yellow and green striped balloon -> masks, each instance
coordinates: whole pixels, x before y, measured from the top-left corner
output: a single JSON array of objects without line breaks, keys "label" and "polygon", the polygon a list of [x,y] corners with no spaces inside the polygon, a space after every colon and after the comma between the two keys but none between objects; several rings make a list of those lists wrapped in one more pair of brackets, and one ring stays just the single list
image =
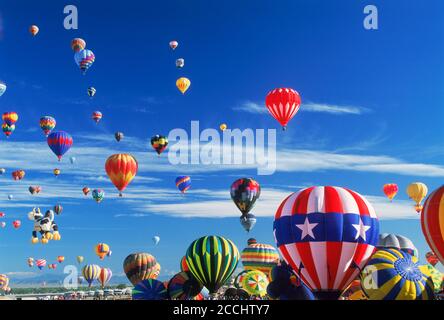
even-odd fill
[{"label": "yellow and green striped balloon", "polygon": [[215,293],[230,277],[236,268],[240,258],[239,251],[232,241],[219,236],[207,236],[195,240],[189,247],[186,254],[186,260],[190,271],[197,280],[208,289],[210,293]]}]

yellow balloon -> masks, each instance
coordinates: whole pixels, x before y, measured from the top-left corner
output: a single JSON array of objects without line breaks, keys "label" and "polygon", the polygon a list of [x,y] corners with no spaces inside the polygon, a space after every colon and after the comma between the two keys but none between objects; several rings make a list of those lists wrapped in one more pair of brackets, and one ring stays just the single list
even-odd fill
[{"label": "yellow balloon", "polygon": [[410,184],[407,188],[407,195],[418,204],[422,203],[421,202],[427,194],[428,190],[427,186],[423,183],[419,182],[415,182]]},{"label": "yellow balloon", "polygon": [[220,125],[220,129],[221,131],[225,131],[227,129],[227,125],[224,123]]},{"label": "yellow balloon", "polygon": [[191,82],[188,78],[182,77],[176,81],[176,85],[177,87],[182,93],[183,94],[188,90],[191,84]]}]

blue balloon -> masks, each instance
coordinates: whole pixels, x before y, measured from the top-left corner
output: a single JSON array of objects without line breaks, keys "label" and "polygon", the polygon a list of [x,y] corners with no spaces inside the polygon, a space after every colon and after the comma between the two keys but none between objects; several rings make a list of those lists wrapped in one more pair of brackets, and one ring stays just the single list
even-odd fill
[{"label": "blue balloon", "polygon": [[48,145],[55,155],[58,157],[59,161],[60,161],[62,157],[71,147],[73,143],[73,140],[71,136],[67,133],[63,131],[58,131],[56,132],[52,132],[52,133],[48,135],[47,140]]},{"label": "blue balloon", "polygon": [[180,176],[178,177],[177,177],[175,182],[178,189],[183,193],[185,193],[191,186],[191,178],[188,176]]}]

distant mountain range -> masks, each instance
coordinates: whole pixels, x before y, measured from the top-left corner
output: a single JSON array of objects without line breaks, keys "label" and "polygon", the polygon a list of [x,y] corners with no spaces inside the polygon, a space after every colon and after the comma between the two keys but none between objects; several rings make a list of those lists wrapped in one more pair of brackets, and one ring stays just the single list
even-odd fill
[{"label": "distant mountain range", "polygon": [[[55,287],[62,286],[64,280],[67,275],[62,273],[44,273],[40,275],[36,275],[32,273],[28,275],[13,275],[15,274],[9,275],[10,283],[11,288],[41,287],[42,287],[45,282],[45,287]],[[109,285],[115,285],[124,284],[130,286],[132,285],[128,280],[126,276],[122,275],[115,275],[110,279]],[[172,277],[166,276],[161,276],[157,279],[161,281],[167,281]],[[82,286],[87,285],[86,281],[82,281]],[[94,281],[93,285],[98,285],[98,281]]]}]

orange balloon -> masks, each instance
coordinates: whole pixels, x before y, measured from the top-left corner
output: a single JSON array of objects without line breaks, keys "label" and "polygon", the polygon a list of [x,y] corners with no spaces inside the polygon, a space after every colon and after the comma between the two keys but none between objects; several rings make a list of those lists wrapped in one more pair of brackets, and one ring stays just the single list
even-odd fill
[{"label": "orange balloon", "polygon": [[34,25],[32,25],[31,27],[30,25],[29,31],[32,35],[33,36],[38,35],[36,34],[40,31],[39,30],[38,26]]},{"label": "orange balloon", "polygon": [[120,196],[122,196],[122,192],[128,185],[133,179],[136,175],[138,170],[138,163],[136,159],[132,155],[128,154],[114,154],[108,158],[105,164],[105,168],[106,172],[111,181],[116,187],[120,192]]}]

